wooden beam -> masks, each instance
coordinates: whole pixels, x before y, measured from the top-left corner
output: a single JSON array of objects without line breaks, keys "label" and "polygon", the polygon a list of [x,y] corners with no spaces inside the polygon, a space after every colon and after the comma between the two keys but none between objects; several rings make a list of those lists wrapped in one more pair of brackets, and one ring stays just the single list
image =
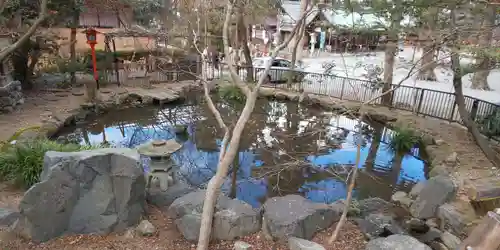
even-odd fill
[{"label": "wooden beam", "polygon": [[500,250],[500,215],[496,213],[490,211],[483,219],[479,225],[473,230],[467,239],[462,242],[462,244],[458,248],[458,250]]},{"label": "wooden beam", "polygon": [[500,199],[500,179],[497,177],[489,177],[491,178],[486,178],[472,181],[470,180],[465,181],[465,185],[467,186],[467,191],[469,199],[473,201],[485,201],[497,199]]}]

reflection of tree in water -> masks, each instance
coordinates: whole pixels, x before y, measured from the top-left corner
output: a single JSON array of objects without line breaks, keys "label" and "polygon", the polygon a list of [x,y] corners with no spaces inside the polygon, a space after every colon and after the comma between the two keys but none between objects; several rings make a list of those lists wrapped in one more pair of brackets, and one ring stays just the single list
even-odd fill
[{"label": "reflection of tree in water", "polygon": [[356,183],[363,183],[363,185],[357,185],[358,190],[360,195],[364,197],[373,197],[376,193],[379,197],[382,193],[382,198],[389,199],[393,188],[391,184],[387,182],[385,176],[383,176],[388,174],[380,171],[375,171],[376,161],[376,157],[379,150],[383,135],[383,132],[385,128],[382,123],[374,122],[371,125],[372,134],[370,143],[370,147],[364,165],[364,169],[358,174]]},{"label": "reflection of tree in water", "polygon": [[[325,115],[323,111],[315,108],[305,107],[296,103],[261,100],[257,102],[256,107],[246,127],[239,146],[240,150],[230,171],[230,175],[224,186],[226,191],[237,186],[236,196],[247,201],[252,200],[251,204],[256,204],[259,196],[271,196],[301,193],[308,197],[321,198],[329,202],[344,193],[345,184],[341,180],[347,176],[346,169],[334,164],[323,166],[313,166],[306,156],[328,154],[342,147],[353,133],[341,126],[334,114]],[[119,128],[123,138],[119,145],[125,147],[134,147],[152,139],[169,139],[176,138],[184,147],[173,155],[173,159],[181,168],[179,172],[183,178],[195,185],[204,185],[214,174],[217,166],[221,139],[223,135],[207,106],[199,103],[195,105],[181,105],[166,107],[160,110],[143,108],[138,110],[134,117],[128,113],[127,122],[115,122],[122,120],[127,115],[116,113],[113,121],[101,121],[107,127],[114,126]],[[217,106],[229,128],[235,125],[242,108],[225,102],[216,102]],[[364,124],[362,136],[365,144],[372,142],[370,149],[376,145],[377,132],[372,137],[373,129],[369,126]],[[180,127],[186,127],[187,136],[177,133]]]},{"label": "reflection of tree in water", "polygon": [[[329,148],[335,148],[346,139],[348,131],[337,127],[335,132],[331,129],[325,129],[329,123],[324,121],[321,116],[321,112],[312,108],[306,109],[295,103],[290,103],[268,102],[266,113],[266,128],[269,132],[268,138],[256,138],[261,141],[258,149],[260,157],[267,164],[254,170],[254,175],[258,177],[266,177],[268,184],[268,197],[297,193],[309,194],[313,192],[320,193],[322,189],[335,183],[340,186],[345,185],[333,178],[335,173],[314,168],[310,163],[305,161],[306,156],[324,153]],[[318,141],[326,141],[327,145],[318,145]],[[346,194],[337,192],[337,196]],[[332,166],[332,170],[338,167]],[[315,198],[319,197],[316,193]]]}]

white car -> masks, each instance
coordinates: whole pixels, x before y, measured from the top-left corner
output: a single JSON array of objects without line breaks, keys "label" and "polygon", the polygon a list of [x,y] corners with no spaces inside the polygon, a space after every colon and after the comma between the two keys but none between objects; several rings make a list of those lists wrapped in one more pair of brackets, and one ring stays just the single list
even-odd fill
[{"label": "white car", "polygon": [[[306,74],[305,70],[300,65],[296,65],[293,71],[290,71],[291,61],[286,59],[277,57],[272,62],[270,70],[267,75],[265,79],[267,83],[276,82],[274,83],[283,82],[287,82],[289,76],[292,76],[294,82],[301,82],[304,78]],[[256,80],[260,79],[266,66],[271,62],[271,57],[258,57],[254,58],[252,63],[256,74]]]}]

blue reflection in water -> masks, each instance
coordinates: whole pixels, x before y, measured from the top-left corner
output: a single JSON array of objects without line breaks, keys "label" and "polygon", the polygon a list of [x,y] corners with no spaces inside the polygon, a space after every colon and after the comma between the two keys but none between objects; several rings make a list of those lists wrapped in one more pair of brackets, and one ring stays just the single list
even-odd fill
[{"label": "blue reflection in water", "polygon": [[[322,180],[314,182],[307,182],[298,190],[303,193],[306,198],[311,200],[315,202],[328,203],[332,203],[339,199],[344,199],[347,191],[345,183],[335,179],[328,179],[326,180]],[[354,190],[353,194],[355,197],[356,193]]]},{"label": "blue reflection in water", "polygon": [[[342,143],[340,149],[330,149],[327,154],[317,156],[313,155],[307,157],[307,160],[317,167],[322,168],[328,167],[336,164],[343,165],[354,165],[356,157],[357,151],[356,147],[353,142],[354,132],[349,132],[345,142]],[[417,182],[425,179],[424,170],[425,166],[423,161],[410,155],[408,155],[403,158],[401,171],[396,184],[399,184],[404,181],[416,183]],[[391,165],[394,155],[388,148],[386,143],[381,142],[375,157],[375,171],[386,172],[391,170]],[[361,148],[360,161],[359,168],[363,168],[365,162],[369,152],[371,143],[366,146]]]},{"label": "blue reflection in water", "polygon": [[[173,155],[173,159],[178,165],[183,176],[193,185],[203,185],[214,175],[218,162],[221,138],[214,138],[216,147],[212,150],[200,150],[196,144],[196,123],[186,123],[189,136],[187,140],[177,137],[175,130],[168,122],[152,126],[141,126],[136,124],[123,125],[121,129],[117,126],[111,126],[104,129],[106,140],[115,146],[132,148],[152,139],[174,139],[183,144],[182,148]],[[247,149],[239,152],[239,169],[237,175],[237,198],[245,201],[255,207],[260,205],[264,197],[270,193],[270,186],[269,177],[257,178],[252,175],[252,169],[267,165],[260,157],[259,151],[255,149]],[[313,201],[330,203],[346,196],[346,186],[344,182],[330,177],[326,178],[312,179],[310,175],[305,174],[301,177],[304,183],[299,183],[296,192],[302,194],[307,198]],[[340,165],[353,165],[356,157],[356,148],[353,142],[356,134],[350,131],[337,149],[330,149],[325,152],[305,157],[316,169],[320,171],[325,168]],[[415,182],[425,179],[424,172],[424,162],[412,156],[408,156],[403,159],[401,172],[396,183],[407,181]],[[390,171],[393,155],[387,148],[385,143],[381,143],[375,158],[374,171],[385,172]],[[370,142],[361,149],[361,164],[357,167],[362,168],[369,152]],[[92,144],[102,143],[103,133],[96,135],[88,134],[89,139]],[[226,193],[230,192],[231,180],[229,176],[221,189]],[[292,140],[284,143],[294,143]],[[272,161],[268,163],[274,165]]]}]

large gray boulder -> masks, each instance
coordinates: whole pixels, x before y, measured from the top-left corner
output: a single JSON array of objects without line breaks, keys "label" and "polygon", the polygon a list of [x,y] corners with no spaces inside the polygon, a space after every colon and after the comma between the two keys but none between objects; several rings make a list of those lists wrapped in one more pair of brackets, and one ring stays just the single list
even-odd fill
[{"label": "large gray boulder", "polygon": [[290,250],[325,250],[325,248],[321,245],[317,243],[303,239],[298,238],[294,237],[290,237],[288,240],[288,245]]},{"label": "large gray boulder", "polygon": [[435,217],[438,207],[451,200],[455,197],[457,187],[453,181],[447,176],[437,176],[428,180],[422,188],[415,200],[412,204],[410,208],[410,212],[412,216],[417,218],[424,219]]},{"label": "large gray boulder", "polygon": [[148,203],[156,206],[162,210],[168,210],[169,206],[177,199],[191,192],[195,191],[195,189],[187,184],[180,182],[168,187],[168,190],[163,191],[159,189],[151,189],[147,190],[147,199]]},{"label": "large gray boulder", "polygon": [[364,218],[364,217],[374,213],[383,214],[389,213],[392,209],[392,204],[380,198],[376,197],[371,197],[373,198],[368,198],[361,200],[358,202],[358,206],[360,214],[360,217]]},{"label": "large gray boulder", "polygon": [[397,223],[391,215],[383,214],[370,214],[363,219],[357,218],[354,219],[360,230],[362,231],[366,238],[371,239],[377,238],[388,232],[392,234],[407,234]]},{"label": "large gray boulder", "polygon": [[473,207],[469,202],[461,201],[456,201],[451,203],[447,203],[440,206],[437,211],[437,218],[443,223],[454,233],[458,235],[468,232],[473,223],[476,218],[476,214]]},{"label": "large gray boulder", "polygon": [[40,182],[31,187],[25,194],[20,203],[19,208],[22,218],[15,223],[14,229],[26,237],[36,242],[43,242],[66,233],[87,234],[93,233],[100,234],[105,234],[115,231],[122,231],[129,227],[138,223],[145,211],[145,179],[139,159],[139,155],[135,150],[127,149],[100,149],[87,151],[67,153],[57,152],[47,152],[44,161],[44,168]]},{"label": "large gray boulder", "polygon": [[264,214],[263,218],[265,226],[264,231],[274,238],[285,239],[292,236],[309,240],[313,237],[316,232],[327,228],[339,220],[342,212],[342,208],[325,204],[311,202],[303,197],[298,195],[289,195],[282,197],[275,197],[266,201],[264,205]]},{"label": "large gray boulder", "polygon": [[432,250],[430,247],[422,243],[416,239],[410,236],[406,235],[401,235],[395,234],[397,235],[392,235],[385,238],[379,238],[369,241],[364,250]]},{"label": "large gray boulder", "polygon": [[[248,204],[242,201],[235,199],[231,199],[223,195],[219,195],[215,208],[212,232],[212,238],[218,240],[231,240],[258,232],[261,227],[260,212],[253,208]],[[206,192],[202,190],[192,192],[177,199],[169,206],[168,213],[171,217],[176,219],[176,225],[178,229],[185,238],[190,241],[195,241],[198,239],[201,222],[201,216]]]}]

